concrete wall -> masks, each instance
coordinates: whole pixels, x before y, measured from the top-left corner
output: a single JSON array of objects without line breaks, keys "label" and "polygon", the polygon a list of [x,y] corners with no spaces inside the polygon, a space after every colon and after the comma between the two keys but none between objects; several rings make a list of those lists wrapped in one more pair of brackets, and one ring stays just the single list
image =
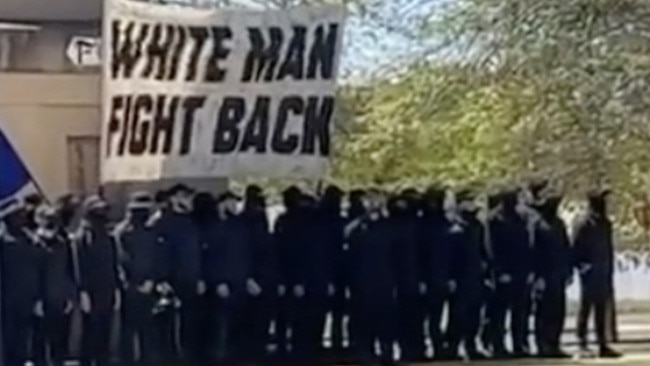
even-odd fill
[{"label": "concrete wall", "polygon": [[53,198],[70,191],[67,138],[77,136],[98,136],[100,116],[100,79],[98,74],[88,75],[51,73],[0,73],[0,126],[7,135],[48,197]]}]

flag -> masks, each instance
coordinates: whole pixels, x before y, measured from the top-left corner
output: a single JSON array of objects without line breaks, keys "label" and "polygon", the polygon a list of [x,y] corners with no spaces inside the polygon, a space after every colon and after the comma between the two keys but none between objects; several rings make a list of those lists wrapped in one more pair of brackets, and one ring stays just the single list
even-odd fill
[{"label": "flag", "polygon": [[28,196],[34,194],[40,194],[37,184],[30,173],[25,164],[11,144],[5,133],[0,128],[0,207],[6,206],[10,201],[21,202]]}]

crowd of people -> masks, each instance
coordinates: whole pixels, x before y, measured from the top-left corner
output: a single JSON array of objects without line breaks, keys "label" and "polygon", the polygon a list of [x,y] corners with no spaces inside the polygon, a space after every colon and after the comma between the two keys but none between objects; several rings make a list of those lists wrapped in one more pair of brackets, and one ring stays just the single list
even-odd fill
[{"label": "crowd of people", "polygon": [[[135,192],[129,200],[123,220],[112,222],[109,202],[96,195],[79,204],[69,195],[50,205],[35,197],[3,203],[0,234],[3,342],[7,366],[21,366],[31,359],[38,365],[62,365],[67,358],[71,313],[82,313],[81,365],[105,366],[111,364],[111,328],[115,316],[120,318],[119,364],[164,365],[268,364],[302,365],[354,363],[386,365],[434,360],[461,360],[568,357],[561,347],[566,308],[566,289],[574,271],[580,273],[581,297],[578,337],[582,351],[588,352],[588,319],[594,310],[599,357],[620,357],[606,342],[605,308],[612,291],[613,260],[612,227],[606,212],[606,191],[588,195],[589,211],[569,236],[565,223],[557,216],[562,197],[544,182],[500,192],[488,196],[486,209],[479,210],[476,191],[458,190],[448,200],[449,192],[434,187],[422,193],[412,188],[392,195],[373,188],[346,193],[331,185],[315,196],[292,186],[283,192],[284,212],[270,224],[263,190],[256,186],[247,187],[243,198],[229,191],[217,196],[178,185],[159,193]],[[329,338],[326,343],[322,337],[328,316]],[[74,218],[80,210],[84,219],[76,225]]]}]

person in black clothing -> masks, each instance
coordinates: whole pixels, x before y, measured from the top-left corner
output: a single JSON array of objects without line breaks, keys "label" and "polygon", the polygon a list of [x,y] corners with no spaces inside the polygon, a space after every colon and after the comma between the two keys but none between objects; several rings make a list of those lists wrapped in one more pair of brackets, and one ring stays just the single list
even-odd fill
[{"label": "person in black clothing", "polygon": [[457,284],[451,277],[451,269],[452,251],[450,238],[448,232],[451,228],[451,224],[446,216],[444,205],[445,197],[445,190],[432,187],[425,192],[424,199],[426,204],[423,211],[421,236],[427,260],[425,267],[426,273],[427,297],[429,323],[429,333],[434,351],[434,360],[442,360],[452,358],[456,354],[450,350],[445,338],[445,333],[441,328],[445,304],[449,303],[452,294]]},{"label": "person in black clothing", "polygon": [[346,312],[346,291],[347,287],[346,258],[346,252],[344,234],[345,220],[342,214],[342,203],[343,191],[338,187],[331,185],[326,187],[319,202],[318,207],[317,219],[319,223],[319,236],[325,249],[329,251],[328,257],[331,276],[331,283],[328,290],[329,299],[327,308],[323,308],[326,313],[330,312],[332,317],[331,336],[331,354],[337,362],[345,359],[343,342],[344,324],[344,316]]},{"label": "person in black clothing", "polygon": [[[123,303],[121,315],[121,362],[126,365],[153,365],[160,360],[156,358],[157,347],[156,334],[153,321],[153,311],[155,300],[154,290],[157,278],[156,269],[156,237],[151,227],[147,225],[153,206],[153,198],[146,192],[136,192],[131,197],[127,207],[127,218],[116,230],[115,235],[119,244],[120,254],[120,266],[122,270],[122,283]],[[135,351],[139,344],[139,358]]]},{"label": "person in black clothing", "polygon": [[481,265],[485,255],[484,236],[484,227],[477,217],[477,208],[472,195],[469,191],[461,191],[456,196],[456,208],[449,233],[449,238],[452,252],[451,257],[451,278],[454,282],[450,307],[449,321],[447,338],[449,350],[446,354],[453,357],[458,355],[460,342],[463,344],[466,358],[471,360],[484,359],[485,355],[478,350],[477,341],[480,326],[481,310],[481,291],[483,276]]},{"label": "person in black clothing", "polygon": [[[363,365],[373,365],[377,363],[389,365],[394,364],[393,343],[396,339],[396,315],[395,310],[398,275],[397,270],[397,254],[399,238],[395,234],[390,221],[386,216],[385,209],[385,199],[382,192],[372,190],[367,192],[366,201],[367,211],[365,215],[358,218],[349,224],[346,228],[346,233],[349,237],[350,247],[356,260],[352,273],[354,313],[358,341],[357,345],[360,359]],[[375,352],[375,341],[379,341],[380,357]]]},{"label": "person in black clothing", "polygon": [[494,318],[495,338],[493,346],[494,353],[498,355],[505,355],[505,346],[504,342],[506,315],[510,311],[512,344],[512,355],[517,358],[529,356],[528,340],[532,276],[534,271],[533,264],[533,249],[527,221],[517,210],[519,203],[519,191],[511,191],[503,193],[501,214],[493,218],[490,222],[490,230],[493,259],[493,268],[496,281],[496,307],[498,311]]},{"label": "person in black clothing", "polygon": [[292,332],[292,360],[301,363],[307,362],[312,363],[322,361],[323,332],[329,295],[333,295],[332,258],[333,251],[324,230],[318,221],[317,202],[314,197],[303,193],[298,200],[298,208],[295,215],[286,217],[282,230],[287,262],[285,262],[286,277],[290,307],[290,325]]},{"label": "person in black clothing", "polygon": [[266,199],[261,188],[254,185],[246,187],[244,205],[241,215],[245,227],[251,237],[252,253],[252,273],[251,277],[259,286],[262,291],[258,294],[248,293],[245,328],[247,329],[247,340],[245,344],[245,352],[250,362],[265,363],[269,361],[268,347],[270,340],[270,326],[277,312],[279,301],[278,295],[279,271],[276,245],[270,232],[270,227],[266,211]]},{"label": "person in black clothing", "polygon": [[486,245],[489,249],[488,255],[483,267],[483,318],[480,338],[484,349],[490,352],[490,356],[495,359],[502,359],[510,356],[505,350],[504,343],[503,324],[498,324],[501,311],[497,295],[494,268],[492,242],[492,233],[491,224],[501,219],[502,211],[502,203],[503,197],[502,193],[498,192],[487,196],[487,209],[483,224],[486,229]]},{"label": "person in black clothing", "polygon": [[203,301],[206,290],[203,269],[204,257],[197,226],[191,215],[193,190],[179,183],[168,191],[168,195],[170,204],[168,209],[162,211],[153,225],[158,244],[158,250],[161,254],[160,265],[160,289],[175,293],[180,301],[179,328],[180,349],[181,357],[186,364],[193,365],[200,365],[203,359],[205,347],[202,346],[205,339],[203,319],[205,315],[202,310],[206,307]]},{"label": "person in black clothing", "polygon": [[237,214],[237,205],[238,197],[230,192],[225,192],[219,198],[218,217],[215,223],[215,239],[211,241],[207,251],[207,258],[210,265],[207,269],[207,280],[210,290],[215,294],[216,316],[216,328],[218,332],[218,354],[220,362],[229,362],[250,361],[248,351],[250,346],[248,344],[248,318],[251,298],[261,295],[262,289],[255,277],[255,249],[253,233],[247,226],[244,218]]},{"label": "person in black clothing", "polygon": [[420,224],[415,200],[412,195],[407,192],[403,193],[389,199],[388,207],[391,227],[399,241],[396,251],[397,267],[397,310],[399,315],[398,320],[398,339],[401,350],[401,359],[410,362],[421,360],[424,354],[424,346],[423,323],[421,307],[419,286],[420,280],[419,264],[420,256]]},{"label": "person in black clothing", "polygon": [[[50,359],[52,365],[63,365],[68,356],[68,346],[70,326],[70,319],[77,291],[77,286],[74,269],[73,252],[69,236],[62,226],[61,219],[57,211],[52,207],[43,204],[37,210],[35,218],[38,225],[36,236],[38,243],[43,249],[43,257],[41,273],[42,288],[40,298],[43,299],[42,318],[38,317],[34,338],[33,349],[34,357],[36,365],[46,365]],[[48,348],[50,352],[49,358],[47,354]]]},{"label": "person in black clothing", "polygon": [[108,204],[98,196],[90,196],[84,204],[85,210],[85,220],[77,237],[78,255],[80,274],[80,301],[83,314],[83,331],[81,355],[81,364],[85,366],[95,365],[100,366],[108,365],[110,361],[110,335],[114,312],[120,303],[117,246],[113,236],[108,217]]},{"label": "person in black clothing", "polygon": [[300,210],[298,206],[299,200],[302,193],[300,189],[293,185],[282,192],[285,211],[276,220],[273,231],[275,247],[279,264],[279,294],[280,296],[278,310],[275,321],[275,343],[277,344],[276,359],[280,362],[285,362],[289,356],[290,344],[288,337],[290,316],[292,304],[289,286],[290,267],[291,260],[288,242],[292,239],[292,224],[296,219]]},{"label": "person in black clothing", "polygon": [[42,317],[42,266],[43,248],[36,243],[34,233],[27,229],[28,213],[20,202],[15,200],[11,200],[0,206],[0,212],[5,213],[3,218],[4,224],[0,230],[0,241],[2,280],[2,319],[5,365],[10,366],[23,366],[29,359],[29,350],[30,336],[34,326],[33,317],[36,313]]},{"label": "person in black clothing", "polygon": [[570,244],[565,224],[558,216],[558,210],[563,197],[557,195],[551,195],[537,207],[541,219],[535,224],[535,254],[534,252],[536,279],[535,287],[540,294],[537,304],[535,318],[535,337],[539,356],[545,358],[568,358],[567,354],[562,351],[560,344],[566,313],[566,287],[572,275]]},{"label": "person in black clothing", "polygon": [[578,317],[578,336],[582,351],[588,352],[587,335],[588,321],[593,309],[595,312],[596,333],[598,338],[599,356],[607,358],[617,358],[621,355],[609,347],[606,332],[606,311],[608,299],[613,283],[613,267],[614,253],[612,233],[612,224],[607,215],[607,198],[609,191],[591,193],[588,198],[589,204],[588,214],[578,222],[573,232],[574,236],[573,244],[575,264],[580,274],[581,288],[580,309]]},{"label": "person in black clothing", "polygon": [[[354,289],[352,285],[352,271],[359,259],[353,257],[354,252],[351,249],[348,238],[345,238],[345,248],[346,246],[344,261],[342,265],[345,275],[345,280],[347,291],[345,299],[347,318],[347,340],[348,348],[351,352],[347,355],[348,361],[353,361],[354,355],[357,343],[356,335],[358,332],[356,329],[356,322],[354,316],[352,299],[354,295],[353,293]],[[366,191],[358,189],[349,192],[348,197],[348,205],[345,217],[347,225],[356,219],[366,214],[366,210],[364,203]]]}]

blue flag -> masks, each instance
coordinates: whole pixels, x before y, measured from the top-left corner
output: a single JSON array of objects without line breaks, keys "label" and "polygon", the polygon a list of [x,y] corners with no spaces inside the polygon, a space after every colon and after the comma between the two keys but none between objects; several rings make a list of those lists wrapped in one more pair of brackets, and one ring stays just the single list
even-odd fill
[{"label": "blue flag", "polygon": [[7,202],[16,200],[20,201],[29,195],[40,192],[31,174],[3,131],[0,128],[0,206]]}]

